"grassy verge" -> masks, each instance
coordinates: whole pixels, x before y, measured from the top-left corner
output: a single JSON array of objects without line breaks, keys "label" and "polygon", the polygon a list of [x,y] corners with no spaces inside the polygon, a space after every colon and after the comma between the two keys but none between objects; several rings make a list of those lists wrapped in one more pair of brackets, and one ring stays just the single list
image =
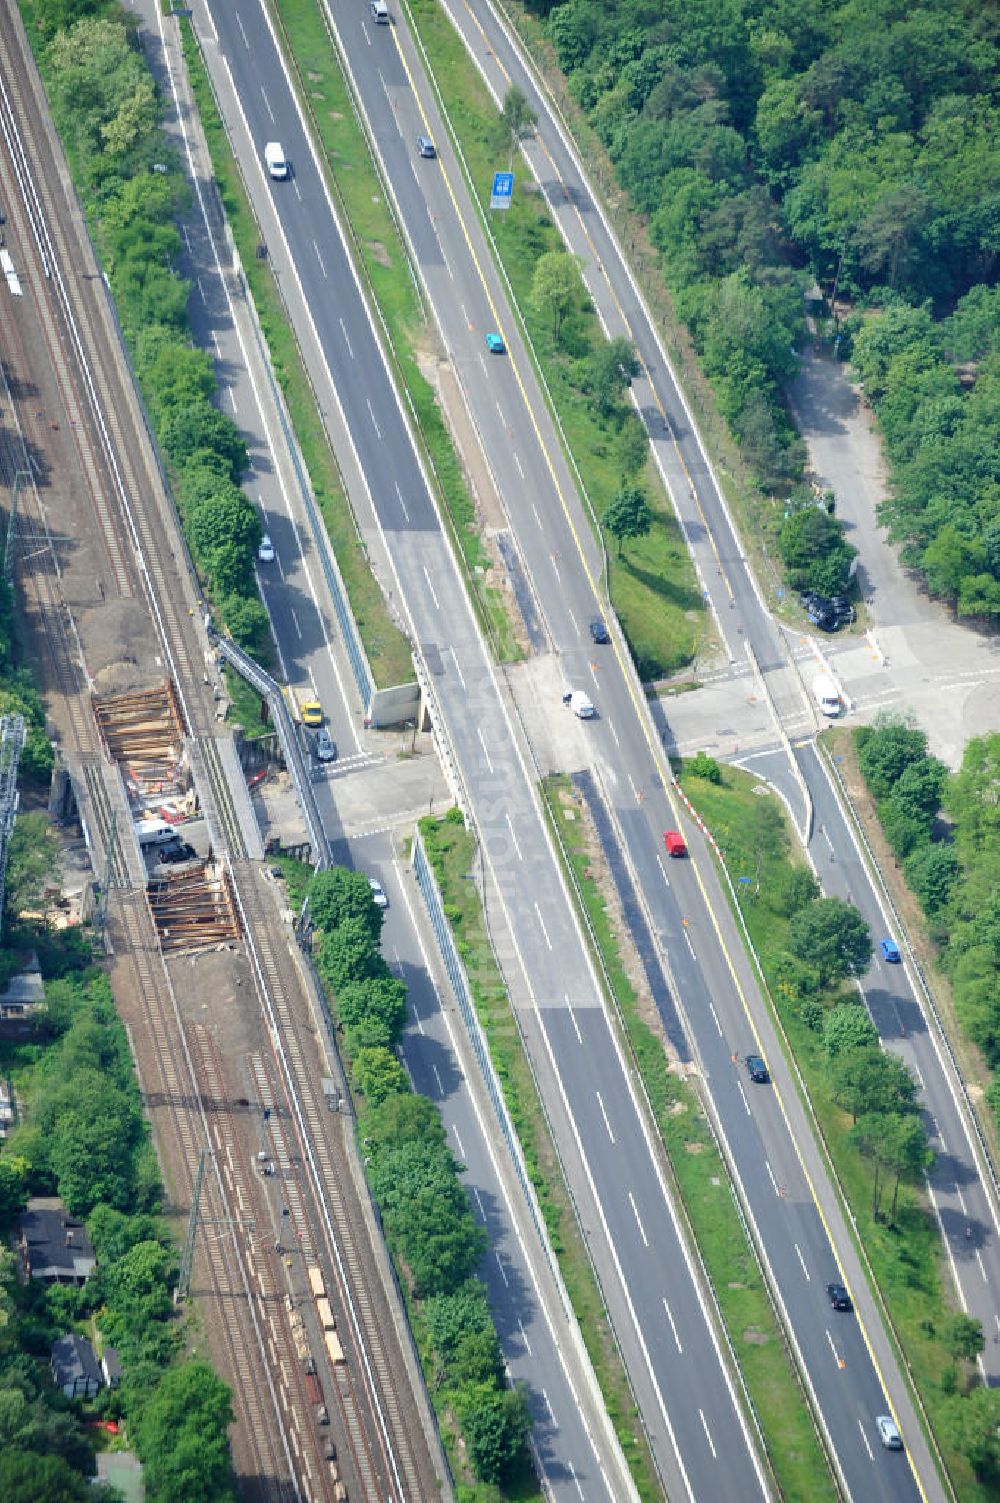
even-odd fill
[{"label": "grassy verge", "polygon": [[521,1146],[552,1244],[610,1416],[642,1499],[661,1498],[658,1481],[608,1322],[602,1299],[564,1182],[505,987],[494,958],[477,889],[471,879],[476,863],[475,840],[462,823],[424,818],[420,826],[459,951],[468,974],[474,1002]]},{"label": "grassy verge", "polygon": [[[843,1191],[927,1414],[936,1419],[943,1401],[954,1393],[960,1376],[949,1340],[955,1314],[945,1292],[949,1284],[941,1238],[925,1191],[902,1185],[894,1226],[872,1216],[872,1171],[849,1141],[850,1117],[835,1102],[820,1033],[809,1027],[778,982],[777,965],[785,949],[789,919],[768,905],[767,893],[781,891],[793,866],[803,864],[778,800],[763,800],[755,794],[756,781],[749,775],[727,768],[721,787],[686,775],[683,788],[716,838],[732,873],[757,872],[757,880],[738,901],[769,986],[770,996],[800,1070]],[[955,1491],[969,1503],[983,1503],[990,1494],[976,1479],[968,1463],[943,1427],[934,1427]],[[780,816],[781,838],[774,842],[761,840],[760,805],[773,803]]]},{"label": "grassy verge", "polygon": [[[518,172],[513,204],[507,212],[490,216],[490,224],[500,257],[527,326],[570,451],[583,477],[594,513],[601,516],[624,478],[615,443],[615,423],[601,420],[578,383],[581,363],[605,338],[590,303],[573,322],[572,339],[556,342],[548,315],[532,308],[531,291],[535,267],[542,254],[566,249],[534,183],[523,170]],[[692,659],[705,629],[704,607],[691,560],[657,470],[650,459],[642,479],[656,521],[648,536],[630,543],[625,561],[609,558],[611,600],[625,628],[641,675],[646,678],[665,676]],[[494,143],[497,111],[461,41],[440,7],[417,0],[409,8],[410,20],[427,53],[484,212],[489,213],[489,189],[498,160]]]},{"label": "grassy verge", "polygon": [[312,487],[337,559],[351,606],[376,684],[382,688],[412,680],[413,673],[409,642],[390,619],[382,593],[371,572],[323,425],[311,386],[268,261],[256,258],[260,235],[218,111],[201,55],[188,22],[182,22],[185,55],[193,91],[209,147],[215,180],[240,257],[277,379],[280,383]]},{"label": "grassy verge", "polygon": [[299,93],[329,163],[335,195],[354,242],[355,259],[382,314],[389,333],[389,352],[407,398],[452,534],[465,565],[473,600],[501,661],[516,661],[521,655],[502,592],[487,581],[493,561],[482,543],[474,505],[433,387],[421,370],[420,358],[433,356],[436,335],[427,323],[399,233],[387,203],[321,11],[315,0],[283,0],[277,19],[285,38],[285,51],[297,75]]},{"label": "grassy verge", "polygon": [[660,1037],[645,1017],[625,964],[613,921],[592,870],[590,847],[577,796],[568,777],[555,776],[543,783],[549,815],[570,864],[572,878],[610,984],[667,1153],[673,1177],[712,1284],[730,1339],[758,1418],[773,1469],[784,1499],[834,1498],[836,1493],[799,1380],[774,1313],[758,1263],[734,1201],[728,1174],[695,1090],[670,1070]]},{"label": "grassy verge", "polygon": [[228,722],[240,725],[247,740],[271,732],[271,727],[262,721],[260,713],[262,701],[257,692],[229,664],[223,664],[223,671],[229,702],[226,718]]},{"label": "grassy verge", "polygon": [[286,886],[286,892],[289,909],[296,915],[300,913],[307,894],[309,882],[315,872],[312,866],[294,857],[279,852],[268,857],[269,864],[279,866]]}]

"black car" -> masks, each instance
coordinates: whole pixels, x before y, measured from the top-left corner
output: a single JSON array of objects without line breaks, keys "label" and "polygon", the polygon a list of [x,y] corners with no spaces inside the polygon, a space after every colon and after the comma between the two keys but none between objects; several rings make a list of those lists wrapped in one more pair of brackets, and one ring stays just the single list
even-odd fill
[{"label": "black car", "polygon": [[610,635],[603,619],[599,618],[595,618],[590,623],[589,628],[592,639],[596,644],[607,644],[610,640]]},{"label": "black car", "polygon": [[159,855],[159,861],[164,864],[177,864],[197,858],[197,851],[188,842],[180,842],[169,845],[161,849]]},{"label": "black car", "polygon": [[832,610],[839,619],[841,624],[853,624],[856,619],[856,610],[851,601],[844,595],[831,597],[830,606]]},{"label": "black car", "polygon": [[769,1074],[765,1062],[761,1056],[754,1054],[746,1055],[745,1063],[749,1076],[754,1083],[764,1084],[769,1082]]},{"label": "black car", "polygon": [[845,1287],[838,1283],[830,1283],[826,1287],[829,1300],[833,1309],[840,1311],[850,1311],[852,1307],[851,1300]]}]

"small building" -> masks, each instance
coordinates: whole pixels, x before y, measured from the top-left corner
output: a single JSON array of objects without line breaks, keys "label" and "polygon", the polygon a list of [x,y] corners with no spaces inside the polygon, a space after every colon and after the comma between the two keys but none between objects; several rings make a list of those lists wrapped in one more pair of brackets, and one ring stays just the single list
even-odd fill
[{"label": "small building", "polygon": [[0,1079],[0,1139],[5,1138],[16,1122],[16,1105],[13,1086],[9,1080]]},{"label": "small building", "polygon": [[37,1197],[29,1200],[27,1208],[18,1219],[18,1243],[25,1277],[32,1277],[48,1283],[61,1283],[82,1286],[96,1269],[96,1255],[83,1223],[70,1215],[61,1201],[53,1197]]},{"label": "small building", "polygon": [[110,1389],[116,1389],[120,1384],[123,1374],[119,1357],[115,1349],[110,1346],[105,1346],[100,1361],[100,1365],[105,1385]]},{"label": "small building", "polygon": [[96,1396],[102,1385],[102,1374],[90,1342],[77,1334],[71,1333],[59,1338],[52,1344],[50,1366],[54,1383],[66,1397],[72,1399],[90,1399]]},{"label": "small building", "polygon": [[0,993],[0,1037],[14,1039],[28,1038],[33,1033],[39,1016],[44,1010],[44,985],[36,954],[32,952],[24,969],[11,977]]}]

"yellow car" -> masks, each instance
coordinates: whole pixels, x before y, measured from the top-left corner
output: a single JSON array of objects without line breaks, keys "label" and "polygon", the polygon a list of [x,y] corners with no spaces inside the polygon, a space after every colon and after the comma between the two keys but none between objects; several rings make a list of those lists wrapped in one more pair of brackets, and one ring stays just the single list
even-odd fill
[{"label": "yellow car", "polygon": [[321,704],[318,700],[304,700],[301,704],[301,716],[303,724],[307,727],[320,727],[323,723],[324,716]]}]

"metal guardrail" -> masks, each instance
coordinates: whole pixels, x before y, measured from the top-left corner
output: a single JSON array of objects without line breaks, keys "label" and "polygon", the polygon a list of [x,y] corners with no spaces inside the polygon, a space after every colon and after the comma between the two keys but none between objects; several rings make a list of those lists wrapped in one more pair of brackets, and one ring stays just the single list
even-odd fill
[{"label": "metal guardrail", "polygon": [[272,723],[280,740],[286,764],[302,808],[315,858],[315,868],[320,871],[330,865],[329,848],[310,781],[305,768],[295,726],[279,685],[267,672],[229,638],[219,635],[211,624],[210,618],[205,618],[210,640],[220,653],[261,696],[268,705]]},{"label": "metal guardrail", "polygon": [[854,1248],[867,1275],[868,1288],[880,1314],[912,1400],[923,1421],[924,1433],[937,1464],[938,1474],[953,1501],[955,1494],[947,1468],[905,1348],[878,1280],[846,1189],[833,1157],[829,1141],[815,1109],[764,970],[762,962],[747,925],[742,905],[731,876],[726,858],[712,833],[675,780],[675,788],[715,855],[718,869],[725,881],[731,908],[738,922],[747,954],[750,958],[773,1025],[781,1042],[784,1058],[795,1083],[799,1100],[809,1119],[837,1203],[849,1226]]},{"label": "metal guardrail", "polygon": [[[365,716],[369,714],[375,690],[374,679],[349,606],[345,588],[308,481],[281,390],[275,378],[270,355],[227,216],[222,212],[223,233],[242,292],[256,342],[300,490],[314,543],[319,556]],[[251,194],[235,144],[230,135],[211,71],[202,55],[204,73],[212,93],[217,115],[224,128],[231,153],[242,182],[246,199],[256,221]],[[280,284],[275,278],[275,285],[284,305]],[[200,51],[201,45],[196,32],[192,31]]]},{"label": "metal guardrail", "polygon": [[[239,274],[244,287],[247,305],[251,312],[251,323],[282,428],[287,450],[292,462],[315,548],[317,552],[362,706],[363,716],[370,714],[375,691],[375,683],[349,604],[345,587],[305,471],[280,389],[277,384],[246,280],[240,267]],[[234,262],[239,269],[238,251],[232,244]]]},{"label": "metal guardrail", "polygon": [[553,1271],[547,1233],[539,1218],[535,1197],[521,1151],[475,1010],[468,979],[444,911],[443,901],[418,828],[414,835],[412,850],[413,871],[435,933],[443,962],[453,988],[464,1024],[475,1054],[541,1245]]},{"label": "metal guardrail", "polygon": [[865,855],[868,868],[893,919],[896,933],[902,937],[913,970],[918,979],[924,1002],[933,1020],[938,1039],[950,1064],[967,1123],[971,1125],[972,1134],[982,1159],[980,1168],[988,1198],[992,1198],[994,1215],[1000,1205],[1000,1183],[986,1137],[969,1093],[968,1087],[924,970],[915,952],[902,917],[896,905],[840,771],[828,749],[820,743],[824,763],[836,787],[842,807],[847,811],[849,821]]}]

